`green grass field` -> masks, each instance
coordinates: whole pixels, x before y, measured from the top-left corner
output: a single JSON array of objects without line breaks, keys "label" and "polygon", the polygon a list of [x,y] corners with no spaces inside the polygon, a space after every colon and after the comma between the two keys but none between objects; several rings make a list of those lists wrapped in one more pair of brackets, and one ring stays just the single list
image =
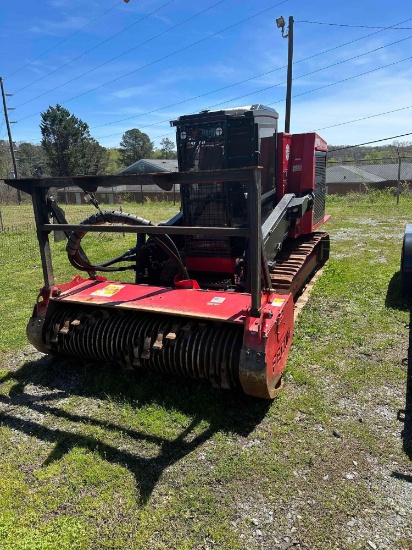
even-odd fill
[{"label": "green grass field", "polygon": [[[412,449],[408,436],[412,421],[406,394],[408,371],[409,305],[399,294],[399,259],[405,222],[412,221],[412,199],[403,196],[398,206],[389,194],[373,193],[365,196],[329,197],[326,211],[333,216],[327,226],[331,236],[331,257],[296,325],[284,390],[274,402],[258,401],[214,390],[202,383],[143,373],[122,373],[109,366],[99,367],[60,363],[39,355],[25,345],[25,326],[42,280],[35,235],[24,232],[0,233],[1,349],[0,392],[0,546],[1,550],[86,549],[246,549],[305,548],[310,550],[367,549],[370,540],[378,548],[411,550]],[[128,237],[96,236],[84,245],[93,260],[102,252],[109,257],[129,246]],[[171,205],[152,203],[133,212],[157,222],[173,215]],[[53,243],[58,282],[75,274],[67,265],[63,243]]]},{"label": "green grass field", "polygon": [[[25,342],[24,326],[35,302],[37,294],[43,283],[43,279],[38,246],[35,230],[25,230],[25,226],[34,224],[33,207],[27,203],[21,205],[1,206],[2,216],[6,227],[16,228],[16,230],[0,233],[0,287],[3,291],[3,299],[0,308],[0,317],[6,330],[0,331],[0,355],[6,351],[20,348]],[[94,262],[103,261],[115,256],[133,246],[136,238],[130,234],[118,234],[101,233],[89,234],[84,241],[84,246]],[[144,206],[134,203],[127,204],[127,211],[146,218],[156,223],[170,219],[178,210],[178,206],[164,202],[148,202]],[[68,281],[78,273],[69,263],[65,251],[66,241],[55,243],[51,240],[56,283]],[[65,214],[69,223],[78,223],[96,212],[93,205],[65,205]],[[101,205],[102,209],[117,209],[115,205]],[[130,273],[123,276],[132,282],[133,278]]]}]

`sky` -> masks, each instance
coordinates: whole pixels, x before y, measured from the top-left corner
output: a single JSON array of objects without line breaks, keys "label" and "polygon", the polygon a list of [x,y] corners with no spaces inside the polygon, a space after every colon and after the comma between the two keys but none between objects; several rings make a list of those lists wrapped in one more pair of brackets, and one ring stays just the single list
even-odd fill
[{"label": "sky", "polygon": [[[117,147],[126,129],[137,128],[147,133],[158,147],[163,136],[175,141],[175,133],[168,122],[183,114],[259,103],[275,108],[279,114],[279,130],[283,131],[284,123],[288,45],[276,23],[277,17],[294,18],[294,40],[291,133],[316,131],[331,145],[354,145],[412,132],[412,4],[403,0],[394,0],[390,3],[366,0],[359,1],[253,0],[122,0],[20,0],[16,3],[3,1],[0,16],[0,37],[2,48],[0,71],[6,93],[14,94],[7,99],[13,135],[15,141],[40,142],[40,113],[59,103],[89,125],[91,135],[105,147]],[[5,117],[0,114],[0,140],[6,137]],[[411,135],[402,137],[397,141],[412,141]]]}]

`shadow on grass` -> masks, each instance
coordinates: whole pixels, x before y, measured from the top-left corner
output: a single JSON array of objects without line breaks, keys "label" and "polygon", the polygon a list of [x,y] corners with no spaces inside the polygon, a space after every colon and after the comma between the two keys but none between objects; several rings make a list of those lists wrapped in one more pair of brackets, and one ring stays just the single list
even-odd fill
[{"label": "shadow on grass", "polygon": [[[403,296],[401,289],[401,273],[399,271],[394,274],[389,283],[385,303],[386,307],[410,312],[409,319],[409,339],[407,360],[405,360],[407,367],[405,409],[399,409],[397,416],[398,420],[404,424],[401,434],[403,442],[403,449],[408,458],[412,461],[412,298]],[[393,472],[392,477],[405,480],[412,483],[412,476],[399,473],[400,472]]]},{"label": "shadow on grass", "polygon": [[[55,444],[44,465],[60,459],[74,447],[82,447],[98,452],[102,459],[125,466],[133,473],[140,492],[140,504],[146,504],[165,469],[174,464],[189,454],[219,431],[246,436],[259,424],[267,412],[270,402],[214,390],[205,383],[180,379],[148,373],[141,374],[123,373],[112,367],[81,366],[67,363],[46,356],[38,360],[25,363],[19,370],[11,372],[1,379],[1,383],[14,382],[8,396],[0,395],[3,410],[0,414],[0,423],[10,428],[47,442]],[[137,409],[152,405],[162,407],[166,415],[179,411],[188,417],[189,425],[174,439],[168,439],[152,434],[132,429],[109,421],[93,418],[89,415],[69,412],[51,403],[71,396],[93,397],[128,403]],[[159,449],[157,456],[148,458],[140,455],[138,448],[130,450],[119,449],[115,444],[109,444],[95,437],[67,430],[67,421],[78,424],[80,428],[85,425],[100,427],[106,431],[126,435],[136,442],[142,441],[157,445]],[[57,421],[52,429],[38,421],[38,413],[52,417]],[[25,389],[28,384],[42,388],[38,394],[26,393]],[[199,432],[198,425],[206,421],[207,427]],[[19,414],[12,413],[19,406]],[[59,427],[59,419],[63,420]]]}]

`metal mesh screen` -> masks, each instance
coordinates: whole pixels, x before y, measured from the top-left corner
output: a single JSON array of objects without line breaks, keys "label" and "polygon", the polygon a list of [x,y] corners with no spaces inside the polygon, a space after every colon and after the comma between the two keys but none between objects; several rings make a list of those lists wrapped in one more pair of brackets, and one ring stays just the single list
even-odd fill
[{"label": "metal mesh screen", "polygon": [[[184,224],[190,226],[219,227],[224,227],[230,225],[229,215],[228,185],[221,183],[214,184],[192,184],[189,186],[182,186],[182,199]],[[202,236],[186,236],[185,241],[185,249],[188,254],[194,253],[202,255],[221,253],[228,254],[230,250],[229,239],[216,236]]]},{"label": "metal mesh screen", "polygon": [[315,191],[314,214],[314,223],[316,223],[323,219],[325,212],[326,186],[326,153],[322,152],[316,152],[316,156],[315,158],[316,162],[315,167]]},{"label": "metal mesh screen", "polygon": [[[374,190],[392,190],[393,194],[409,192],[412,188],[412,156],[399,156],[395,155],[392,157],[384,157],[375,159],[353,160],[341,160],[329,159],[327,163],[326,175],[327,194],[367,193]],[[329,155],[333,155],[332,151]]]}]

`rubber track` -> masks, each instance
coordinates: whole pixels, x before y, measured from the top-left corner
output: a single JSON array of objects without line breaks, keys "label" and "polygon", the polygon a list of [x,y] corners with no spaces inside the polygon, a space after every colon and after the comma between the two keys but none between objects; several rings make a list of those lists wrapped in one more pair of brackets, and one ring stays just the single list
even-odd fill
[{"label": "rubber track", "polygon": [[329,256],[329,234],[326,232],[317,232],[302,236],[294,240],[289,240],[276,258],[276,263],[270,270],[270,274],[273,287],[277,293],[284,294],[292,293],[295,296],[300,293],[313,273],[326,262]]}]

